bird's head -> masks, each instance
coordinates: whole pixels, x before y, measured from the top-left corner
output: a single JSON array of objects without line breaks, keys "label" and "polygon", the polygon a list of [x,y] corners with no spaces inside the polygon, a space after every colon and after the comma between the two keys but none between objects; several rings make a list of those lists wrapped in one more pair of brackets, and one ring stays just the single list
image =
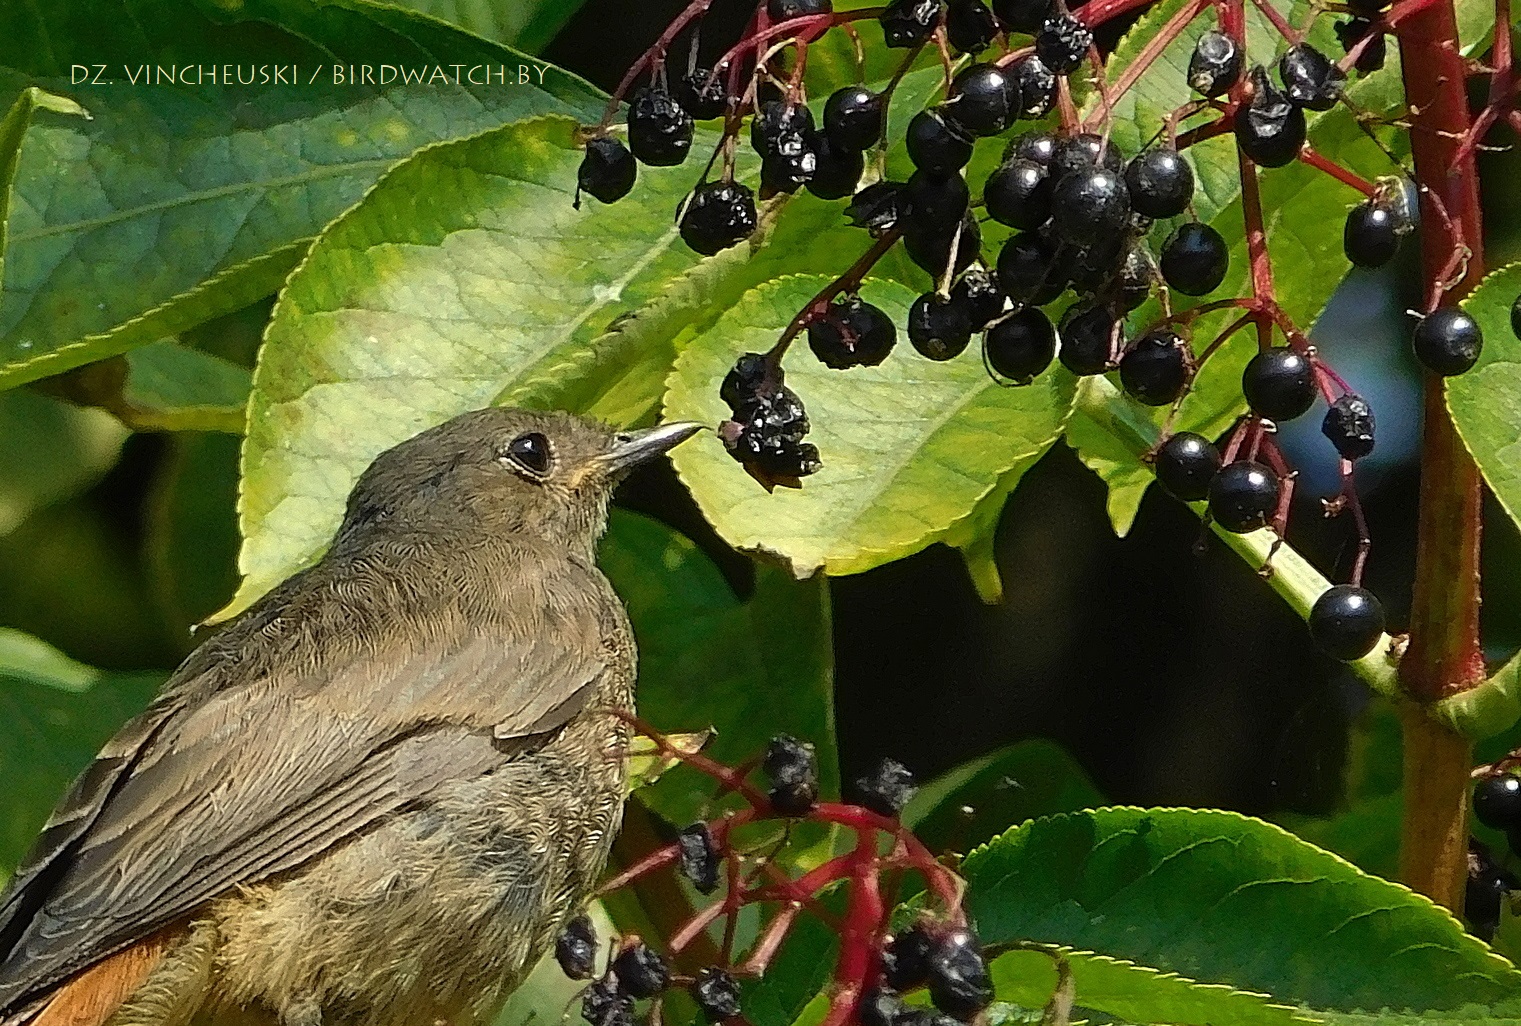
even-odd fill
[{"label": "bird's head", "polygon": [[605,529],[607,506],[614,487],[631,469],[664,453],[700,429],[694,423],[672,423],[647,429],[619,431],[577,415],[501,407],[469,412],[410,438],[378,456],[354,486],[335,545],[361,539],[377,531],[441,528],[526,533],[588,553]]}]

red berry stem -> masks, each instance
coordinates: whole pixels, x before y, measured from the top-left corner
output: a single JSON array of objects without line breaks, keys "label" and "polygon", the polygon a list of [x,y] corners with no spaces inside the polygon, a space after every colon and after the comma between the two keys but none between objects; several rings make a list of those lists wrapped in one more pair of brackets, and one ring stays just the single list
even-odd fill
[{"label": "red berry stem", "polygon": [[1254,5],[1268,20],[1282,37],[1293,46],[1303,41],[1302,33],[1291,25],[1273,5],[1265,0],[1252,0]]},{"label": "red berry stem", "polygon": [[1254,316],[1257,327],[1259,349],[1268,349],[1271,344],[1271,329],[1274,319],[1272,311],[1266,305],[1270,303],[1276,309],[1271,261],[1269,256],[1256,166],[1238,146],[1238,160],[1242,189],[1242,200],[1252,295],[1261,304]]},{"label": "red berry stem", "polygon": [[1377,190],[1375,186],[1358,175],[1314,150],[1307,142],[1301,149],[1297,159],[1309,166],[1321,171],[1331,177],[1368,197],[1374,196]]},{"label": "red berry stem", "polygon": [[899,231],[893,230],[886,233],[874,242],[873,246],[842,275],[823,289],[797,313],[766,356],[773,365],[779,364],[791,342],[812,322],[827,315],[832,301],[839,295],[857,290],[867,274],[897,242],[900,236]]},{"label": "red berry stem", "polygon": [[[1101,109],[1104,122],[1108,120],[1110,110],[1151,67],[1171,43],[1177,39],[1183,31],[1208,5],[1211,0],[1192,0],[1170,18],[1157,33],[1153,36],[1125,69],[1109,92]],[[1099,81],[1103,82],[1103,73],[1099,71]]]},{"label": "red berry stem", "polygon": [[657,39],[630,67],[609,99],[598,131],[606,129],[616,117],[619,104],[642,73],[662,63],[669,46],[688,24],[704,15],[711,6],[713,0],[693,0],[666,28]]}]

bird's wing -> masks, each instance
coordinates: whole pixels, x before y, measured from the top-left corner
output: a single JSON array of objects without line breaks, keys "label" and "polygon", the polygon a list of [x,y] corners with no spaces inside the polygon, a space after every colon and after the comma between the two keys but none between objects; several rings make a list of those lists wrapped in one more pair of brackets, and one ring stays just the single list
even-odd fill
[{"label": "bird's wing", "polygon": [[536,743],[581,709],[608,669],[596,612],[588,610],[517,638],[502,630],[480,631],[459,614],[433,618],[410,649],[393,644],[351,649],[319,666],[256,662],[271,671],[251,683],[203,686],[202,675],[237,679],[238,643],[258,648],[257,630],[216,647],[223,659],[192,658],[167,688],[163,699],[122,731],[76,783],[0,902],[0,1014],[44,992],[71,974],[161,928],[230,889],[290,869],[450,781],[484,773]]}]

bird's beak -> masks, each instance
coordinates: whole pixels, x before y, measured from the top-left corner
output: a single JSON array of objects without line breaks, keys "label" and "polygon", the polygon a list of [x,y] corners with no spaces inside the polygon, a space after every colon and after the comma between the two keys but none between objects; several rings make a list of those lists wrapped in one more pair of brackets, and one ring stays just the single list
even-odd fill
[{"label": "bird's beak", "polygon": [[617,435],[614,445],[607,458],[612,469],[616,471],[628,470],[667,452],[702,429],[703,425],[693,422],[675,422],[640,430],[621,432]]}]

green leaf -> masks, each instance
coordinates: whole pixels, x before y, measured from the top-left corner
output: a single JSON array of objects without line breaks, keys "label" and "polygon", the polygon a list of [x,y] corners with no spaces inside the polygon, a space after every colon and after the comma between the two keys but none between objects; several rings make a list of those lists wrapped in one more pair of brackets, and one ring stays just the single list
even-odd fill
[{"label": "green leaf", "polygon": [[187,649],[192,639],[192,629],[229,600],[237,585],[236,559],[239,541],[235,508],[238,479],[238,439],[226,434],[182,432],[168,440],[168,450],[154,480],[146,508],[144,557],[151,594],[175,637],[182,639]]},{"label": "green leaf", "polygon": [[1046,818],[1018,827],[968,856],[962,868],[969,885],[968,907],[987,943],[1027,940],[1095,951],[1207,982],[1273,995],[1278,1000],[1343,1011],[1373,1008],[1449,1010],[1482,1003],[1505,1015],[1521,1005],[1521,972],[1466,933],[1445,910],[1403,887],[1371,876],[1271,825],[1229,812],[1116,808]]},{"label": "green leaf", "polygon": [[170,340],[161,340],[130,351],[124,358],[127,370],[121,393],[127,421],[137,430],[214,431],[236,434],[243,433],[246,405],[252,382],[251,372],[235,363]]},{"label": "green leaf", "polygon": [[[639,652],[638,702],[641,717],[664,731],[717,730],[705,753],[734,765],[758,755],[772,736],[785,732],[813,743],[818,750],[822,785],[827,794],[838,790],[838,761],[834,739],[831,638],[827,589],[822,581],[796,582],[773,568],[757,567],[754,593],[746,600],[739,599],[716,566],[688,538],[647,517],[615,509],[599,560],[630,613]],[[676,768],[639,794],[642,801],[672,824],[682,827],[700,816],[717,791],[716,783],[690,770]]]},{"label": "green leaf", "polygon": [[[766,492],[726,453],[716,436],[702,436],[673,453],[673,462],[707,518],[730,545],[775,554],[800,578],[822,568],[833,574],[860,572],[945,539],[951,528],[1006,479],[1005,472],[1045,450],[1059,433],[1072,401],[1071,377],[1052,370],[1026,388],[1004,388],[994,382],[972,352],[947,363],[928,362],[901,344],[881,366],[833,372],[815,360],[800,341],[787,362],[787,383],[806,404],[825,467],[797,488]],[[719,383],[742,352],[768,350],[789,321],[828,281],[812,276],[788,276],[751,291],[710,329],[685,348],[671,377],[665,405],[668,417],[716,424],[728,415],[718,395]],[[901,284],[868,280],[860,293],[902,325],[914,293]]]},{"label": "green leaf", "polygon": [[0,487],[0,537],[15,529],[31,512],[85,490],[115,464],[127,433],[115,419],[101,411],[85,409],[33,392],[0,393]]},{"label": "green leaf", "polygon": [[[36,116],[22,138],[13,181],[2,181],[10,210],[0,322],[0,388],[49,375],[180,331],[274,292],[322,227],[361,197],[383,171],[422,146],[486,129],[515,118],[556,111],[595,120],[604,100],[582,80],[428,18],[362,0],[338,0],[318,6],[291,0],[247,0],[230,12],[208,3],[202,10],[64,0],[46,5],[12,5],[0,15],[0,61],[77,97],[93,118]],[[381,86],[351,83],[349,69],[436,66],[443,61],[512,71],[511,84],[474,85],[430,80]],[[300,84],[146,84],[140,77],[161,67],[218,67],[222,60],[247,68],[297,67]],[[113,85],[69,84],[66,52],[90,54]],[[33,80],[0,70],[0,95]]]},{"label": "green leaf", "polygon": [[0,819],[0,867],[13,868],[28,849],[50,811],[71,780],[87,765],[105,741],[132,715],[144,708],[163,679],[159,674],[109,674],[74,661],[37,638],[9,628],[0,628],[0,765],[0,778],[6,781]]},{"label": "green leaf", "polygon": [[491,0],[397,0],[397,6],[433,17],[484,38],[531,53],[540,52],[573,17],[586,0],[516,0],[512,3],[502,3]]}]

